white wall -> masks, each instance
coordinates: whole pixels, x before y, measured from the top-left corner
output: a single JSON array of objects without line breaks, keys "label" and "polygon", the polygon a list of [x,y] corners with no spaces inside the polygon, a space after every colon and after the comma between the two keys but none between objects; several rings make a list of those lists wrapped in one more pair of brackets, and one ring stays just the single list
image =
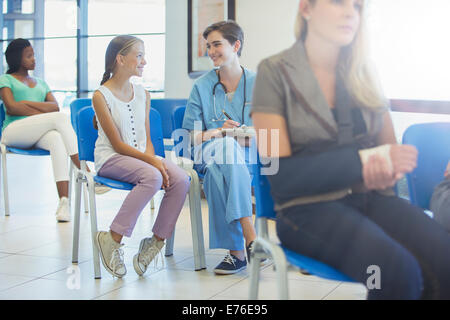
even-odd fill
[{"label": "white wall", "polygon": [[258,63],[263,59],[277,53],[290,46],[295,42],[294,29],[294,25],[298,7],[299,0],[236,0],[237,4],[236,13],[236,20],[244,31],[245,41],[241,59],[241,64],[252,70],[256,71]]},{"label": "white wall", "polygon": [[[258,63],[264,58],[291,46],[294,41],[294,24],[299,0],[236,0],[236,20],[244,30],[245,38],[244,48],[241,59],[241,64],[256,72]],[[188,98],[194,80],[190,79],[187,72],[187,0],[166,0],[166,59],[165,82],[165,98]]]}]

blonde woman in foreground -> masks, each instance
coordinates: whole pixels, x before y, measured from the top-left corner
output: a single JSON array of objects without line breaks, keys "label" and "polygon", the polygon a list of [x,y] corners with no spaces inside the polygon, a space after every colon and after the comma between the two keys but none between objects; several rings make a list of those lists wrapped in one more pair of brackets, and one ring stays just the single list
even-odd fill
[{"label": "blonde woman in foreground", "polygon": [[278,144],[279,154],[261,154],[268,157],[280,157],[280,168],[277,174],[269,177],[277,212],[277,234],[285,247],[328,264],[358,282],[367,286],[369,299],[450,299],[450,236],[440,225],[406,201],[395,196],[391,188],[404,174],[412,171],[416,167],[417,151],[413,146],[397,145],[387,102],[377,87],[377,82],[370,71],[364,47],[364,15],[366,0],[301,0],[297,20],[297,42],[290,48],[263,61],[259,66],[254,90],[252,116],[256,129],[279,130],[279,141],[271,141]]}]

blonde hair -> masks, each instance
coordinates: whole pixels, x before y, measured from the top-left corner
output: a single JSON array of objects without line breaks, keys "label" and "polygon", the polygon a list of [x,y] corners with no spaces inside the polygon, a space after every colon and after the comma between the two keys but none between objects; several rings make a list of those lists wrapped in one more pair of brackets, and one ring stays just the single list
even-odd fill
[{"label": "blonde hair", "polygon": [[[366,8],[365,0],[362,0],[360,25],[352,44],[342,49],[338,64],[338,71],[340,75],[344,80],[346,86],[353,98],[364,106],[372,108],[383,107],[387,106],[387,100],[384,95],[378,79],[374,71],[371,67],[368,57],[366,38],[365,14]],[[305,41],[307,34],[307,22],[303,17],[299,9],[295,25],[295,35],[298,41]],[[315,0],[307,0],[314,4]]]},{"label": "blonde hair", "polygon": [[128,35],[120,35],[112,39],[107,48],[105,56],[105,71],[102,78],[101,85],[111,78],[111,75],[114,71],[116,64],[116,58],[118,54],[124,55],[124,56],[128,54],[130,50],[135,44],[139,42],[143,43],[143,41],[136,37]]}]

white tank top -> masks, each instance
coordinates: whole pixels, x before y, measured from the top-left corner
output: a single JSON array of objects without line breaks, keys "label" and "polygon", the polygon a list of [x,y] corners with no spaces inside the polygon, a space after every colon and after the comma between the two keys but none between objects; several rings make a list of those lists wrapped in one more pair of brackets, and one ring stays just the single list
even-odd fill
[{"label": "white tank top", "polygon": [[[113,93],[108,88],[104,86],[99,87],[98,91],[102,92],[112,116],[114,122],[121,136],[123,142],[137,149],[142,152],[145,152],[146,146],[145,114],[146,104],[146,93],[144,88],[139,85],[132,84],[133,90],[133,99],[129,102],[124,102],[115,97]],[[95,161],[95,169],[98,172],[107,160],[118,153],[115,152],[108,138],[97,119],[98,131],[98,138],[95,145],[94,155]]]}]

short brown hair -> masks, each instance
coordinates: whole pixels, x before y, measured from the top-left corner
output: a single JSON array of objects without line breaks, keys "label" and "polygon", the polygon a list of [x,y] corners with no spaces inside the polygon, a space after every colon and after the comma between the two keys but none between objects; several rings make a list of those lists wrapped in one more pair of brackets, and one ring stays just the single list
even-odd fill
[{"label": "short brown hair", "polygon": [[214,31],[219,31],[226,40],[232,45],[238,40],[240,41],[241,45],[239,50],[237,53],[240,58],[244,43],[244,34],[242,29],[235,21],[231,20],[226,20],[228,21],[223,21],[212,24],[207,27],[203,33],[203,38],[206,40],[209,34]]}]

